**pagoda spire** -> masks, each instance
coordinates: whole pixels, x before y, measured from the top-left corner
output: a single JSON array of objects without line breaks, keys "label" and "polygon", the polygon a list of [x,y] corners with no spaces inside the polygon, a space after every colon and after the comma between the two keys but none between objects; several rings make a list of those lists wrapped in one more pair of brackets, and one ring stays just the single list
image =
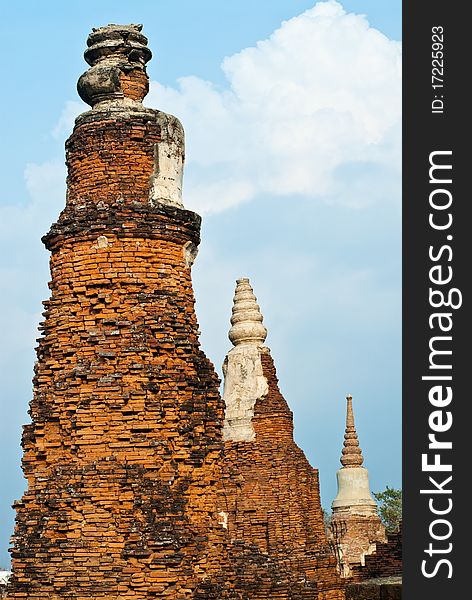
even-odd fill
[{"label": "pagoda spire", "polygon": [[242,441],[252,441],[255,436],[253,421],[255,405],[258,399],[266,398],[268,391],[268,384],[263,372],[261,357],[262,351],[269,351],[264,345],[267,334],[267,330],[263,324],[263,317],[248,278],[237,279],[232,311],[231,326],[228,336],[234,347],[229,351],[223,364],[224,380],[224,388],[223,399],[225,403],[225,418],[223,432],[223,440]]},{"label": "pagoda spire", "polygon": [[355,426],[354,415],[352,403],[352,397],[349,393],[346,398],[347,402],[346,421],[346,425],[342,454],[340,461],[344,468],[349,468],[362,467],[363,463],[363,458],[362,451],[359,445],[358,435]]},{"label": "pagoda spire", "polygon": [[338,492],[336,497],[332,504],[333,513],[346,511],[359,514],[376,514],[377,509],[376,504],[371,496],[368,471],[363,464],[363,458],[354,421],[354,416],[352,404],[352,397],[349,393],[346,398],[347,402],[346,421],[346,427],[344,437],[344,441],[341,458],[342,467],[337,471],[338,487]]},{"label": "pagoda spire", "polygon": [[231,327],[228,335],[230,340],[234,346],[250,343],[260,346],[264,344],[267,334],[267,329],[262,323],[263,317],[248,278],[239,278],[237,282],[233,303],[231,322]]}]

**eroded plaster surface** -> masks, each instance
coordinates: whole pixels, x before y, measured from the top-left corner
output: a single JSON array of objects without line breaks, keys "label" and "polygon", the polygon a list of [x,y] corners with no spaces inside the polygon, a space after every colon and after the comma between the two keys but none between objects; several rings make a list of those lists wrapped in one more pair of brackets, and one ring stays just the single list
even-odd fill
[{"label": "eroded plaster surface", "polygon": [[175,117],[166,113],[158,112],[158,119],[161,132],[161,140],[155,146],[155,155],[154,153],[155,167],[151,185],[150,200],[151,204],[160,203],[183,207],[182,193],[183,171],[185,149],[184,134],[183,128],[179,120]]},{"label": "eroded plaster surface", "polygon": [[338,493],[332,504],[333,511],[340,511],[344,510],[352,513],[361,514],[377,514],[377,506],[371,495],[369,482],[368,471],[365,467],[359,467],[355,468],[343,468],[337,471]]},{"label": "eroded plaster surface", "polygon": [[233,348],[227,355],[223,368],[225,380],[223,398],[226,406],[223,433],[224,440],[241,441],[253,441],[255,434],[252,419],[254,415],[254,408],[257,400],[267,395],[268,391],[268,383],[263,374],[261,358],[261,348],[253,344],[242,344]]}]

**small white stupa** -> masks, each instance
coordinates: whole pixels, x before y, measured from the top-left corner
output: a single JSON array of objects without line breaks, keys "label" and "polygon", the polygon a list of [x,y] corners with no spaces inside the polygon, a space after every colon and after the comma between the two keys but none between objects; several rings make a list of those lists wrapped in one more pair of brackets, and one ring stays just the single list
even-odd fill
[{"label": "small white stupa", "polygon": [[352,403],[352,395],[347,395],[347,408],[346,425],[341,460],[342,468],[337,471],[338,494],[332,503],[332,517],[330,527],[330,539],[335,545],[339,571],[342,577],[350,577],[352,573],[352,566],[365,564],[365,556],[375,551],[377,543],[386,541],[385,529],[377,512],[377,504],[371,496],[368,471],[363,465],[363,457],[355,427]]},{"label": "small white stupa", "polygon": [[333,514],[346,512],[364,515],[377,514],[377,505],[371,496],[368,471],[363,465],[363,457],[355,427],[352,403],[352,396],[348,394],[347,399],[346,425],[341,460],[342,468],[337,471],[338,494],[332,503]]}]

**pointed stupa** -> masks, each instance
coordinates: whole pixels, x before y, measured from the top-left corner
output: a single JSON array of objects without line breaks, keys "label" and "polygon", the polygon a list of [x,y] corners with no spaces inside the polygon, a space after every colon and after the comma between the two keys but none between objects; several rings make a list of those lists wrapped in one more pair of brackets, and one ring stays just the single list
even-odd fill
[{"label": "pointed stupa", "polygon": [[371,495],[368,471],[363,465],[363,457],[355,427],[352,397],[350,393],[346,398],[347,402],[346,425],[341,460],[342,467],[337,471],[338,494],[332,504],[332,516],[330,528],[330,539],[335,545],[339,569],[342,577],[351,577],[354,565],[364,565],[365,556],[375,551],[377,542],[386,542],[385,529],[377,512],[377,506]]},{"label": "pointed stupa", "polygon": [[242,344],[248,344],[262,345],[265,341],[267,334],[267,330],[263,324],[263,317],[248,278],[240,278],[237,282],[233,303],[231,322],[232,326],[228,335],[230,340],[234,346]]},{"label": "pointed stupa", "polygon": [[336,497],[332,504],[333,512],[339,511],[362,514],[373,514],[377,512],[377,506],[371,495],[369,482],[368,471],[363,465],[363,457],[359,442],[354,420],[354,416],[352,402],[352,397],[349,393],[346,398],[347,402],[346,425],[341,460],[342,468],[337,471],[338,492]]},{"label": "pointed stupa", "polygon": [[233,304],[230,330],[228,336],[234,347],[228,353],[223,365],[224,379],[224,390],[223,397],[225,404],[225,418],[223,432],[223,439],[234,441],[251,441],[256,437],[252,421],[254,414],[254,408],[257,400],[267,395],[268,391],[268,384],[263,372],[261,357],[261,351],[267,335],[267,330],[263,324],[263,317],[248,278],[237,279]]}]

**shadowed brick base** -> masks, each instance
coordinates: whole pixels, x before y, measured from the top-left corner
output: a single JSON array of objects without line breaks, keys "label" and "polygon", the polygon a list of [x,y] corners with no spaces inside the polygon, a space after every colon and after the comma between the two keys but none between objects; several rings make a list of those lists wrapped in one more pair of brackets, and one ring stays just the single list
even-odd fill
[{"label": "shadowed brick base", "polygon": [[290,582],[290,595],[256,596],[263,598],[300,598],[326,600],[344,599],[344,585],[339,579],[336,572],[336,561],[328,546],[324,527],[319,494],[318,471],[310,466],[304,454],[293,440],[292,414],[285,400],[279,391],[274,364],[267,348],[262,348],[261,355],[263,373],[268,383],[269,393],[256,402],[253,420],[255,439],[250,442],[225,441],[225,459],[223,469],[223,491],[220,514],[226,521],[230,537],[253,545],[265,555],[285,569]]}]

